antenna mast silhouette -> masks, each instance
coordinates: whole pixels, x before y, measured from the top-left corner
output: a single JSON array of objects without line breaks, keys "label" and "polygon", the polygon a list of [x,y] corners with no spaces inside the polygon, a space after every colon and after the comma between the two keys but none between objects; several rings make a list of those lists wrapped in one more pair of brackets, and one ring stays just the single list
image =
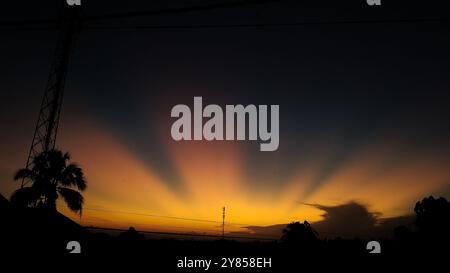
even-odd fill
[{"label": "antenna mast silhouette", "polygon": [[[34,133],[32,142],[27,159],[26,168],[29,168],[33,160],[39,153],[49,151],[55,147],[58,128],[63,97],[65,82],[68,66],[76,35],[80,30],[81,23],[80,18],[80,12],[81,8],[78,6],[68,6],[65,1],[61,1],[60,17],[58,23],[58,38],[55,53],[46,87],[40,108],[39,114]],[[26,184],[26,180],[22,180],[22,188]]]},{"label": "antenna mast silhouette", "polygon": [[222,212],[222,221],[223,219],[222,224],[222,238],[224,241],[224,231],[225,221],[224,223],[225,217],[225,207],[223,207]]}]

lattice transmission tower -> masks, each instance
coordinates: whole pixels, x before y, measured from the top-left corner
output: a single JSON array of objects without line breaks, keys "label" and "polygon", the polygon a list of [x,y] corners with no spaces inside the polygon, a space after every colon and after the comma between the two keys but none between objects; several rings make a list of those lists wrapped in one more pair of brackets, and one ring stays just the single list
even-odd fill
[{"label": "lattice transmission tower", "polygon": [[[65,83],[70,58],[77,35],[81,29],[81,6],[68,6],[65,1],[61,1],[60,14],[57,24],[58,34],[56,48],[44,94],[41,104],[39,114],[34,133],[25,168],[29,168],[34,158],[39,154],[55,148],[57,134],[58,130]],[[22,188],[27,182],[26,180],[22,180]]]}]

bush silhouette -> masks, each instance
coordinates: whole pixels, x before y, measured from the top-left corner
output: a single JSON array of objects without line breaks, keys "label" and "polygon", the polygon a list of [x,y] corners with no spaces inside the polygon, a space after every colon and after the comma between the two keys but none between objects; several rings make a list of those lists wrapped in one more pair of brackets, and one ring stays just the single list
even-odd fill
[{"label": "bush silhouette", "polygon": [[294,222],[287,225],[283,232],[282,238],[281,238],[283,242],[291,243],[295,243],[312,244],[318,242],[318,234],[311,226],[306,220],[304,223]]}]

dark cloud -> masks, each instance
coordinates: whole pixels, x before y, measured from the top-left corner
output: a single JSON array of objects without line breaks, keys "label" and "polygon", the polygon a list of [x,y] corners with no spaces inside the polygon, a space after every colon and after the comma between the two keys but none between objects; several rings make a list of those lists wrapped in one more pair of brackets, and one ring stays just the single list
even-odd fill
[{"label": "dark cloud", "polygon": [[339,237],[347,238],[352,237],[370,238],[387,237],[393,237],[393,228],[400,225],[404,225],[411,226],[413,216],[405,216],[389,218],[382,218],[381,213],[375,212],[371,212],[366,205],[353,201],[344,204],[333,206],[325,206],[317,204],[310,205],[324,211],[323,220],[315,223],[313,223],[313,227],[318,231],[321,236],[330,238]]},{"label": "dark cloud", "polygon": [[[367,206],[357,202],[353,201],[344,204],[333,206],[326,206],[318,204],[305,204],[305,205],[313,206],[325,212],[323,215],[324,219],[320,221],[312,223],[313,228],[317,231],[322,238],[334,238],[338,237],[345,238],[391,238],[394,234],[393,229],[398,226],[405,226],[413,228],[414,215],[409,215],[387,218],[383,218],[381,214],[376,212],[370,212]],[[233,233],[233,235],[251,235],[257,237],[280,237],[287,223],[268,226],[251,226],[245,227],[248,231],[245,232]]]},{"label": "dark cloud", "polygon": [[362,236],[363,234],[372,233],[377,223],[379,214],[377,213],[369,212],[366,206],[352,201],[345,204],[334,206],[326,206],[315,204],[310,205],[324,211],[324,220],[314,223],[313,227],[325,237],[346,236]]}]

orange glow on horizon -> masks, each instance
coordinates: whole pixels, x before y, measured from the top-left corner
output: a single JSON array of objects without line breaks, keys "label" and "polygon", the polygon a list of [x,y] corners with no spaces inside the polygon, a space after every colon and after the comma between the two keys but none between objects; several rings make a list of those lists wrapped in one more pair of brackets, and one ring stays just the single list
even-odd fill
[{"label": "orange glow on horizon", "polygon": [[[248,189],[243,171],[242,156],[238,144],[230,142],[212,143],[199,142],[191,143],[161,142],[181,179],[186,191],[187,198],[179,196],[158,174],[158,172],[143,162],[124,145],[105,130],[88,123],[72,122],[71,128],[66,128],[59,147],[65,151],[70,151],[74,162],[80,162],[90,185],[84,195],[86,201],[82,219],[67,210],[64,204],[60,203],[61,211],[83,225],[118,228],[125,228],[132,226],[142,230],[155,230],[159,231],[220,233],[221,209],[225,205],[227,209],[227,232],[245,232],[244,225],[263,226],[306,220],[312,222],[321,220],[323,211],[301,203],[328,205],[335,205],[354,200],[368,205],[371,211],[380,212],[385,216],[397,216],[409,213],[412,205],[427,192],[434,192],[445,186],[450,173],[444,164],[436,164],[430,157],[409,158],[389,169],[383,163],[391,150],[369,147],[357,153],[325,182],[309,195],[304,194],[321,170],[322,160],[311,161],[304,167],[277,193],[257,194]],[[428,182],[424,183],[422,177],[426,177]],[[325,154],[317,158],[327,158]]]}]

